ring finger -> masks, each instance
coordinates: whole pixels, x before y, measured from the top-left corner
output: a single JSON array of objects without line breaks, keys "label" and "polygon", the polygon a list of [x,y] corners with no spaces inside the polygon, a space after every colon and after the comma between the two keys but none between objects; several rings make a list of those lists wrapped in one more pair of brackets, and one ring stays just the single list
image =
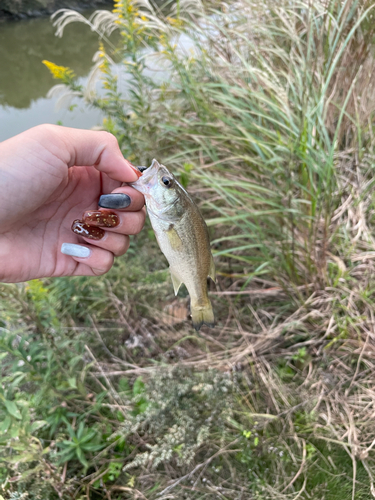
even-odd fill
[{"label": "ring finger", "polygon": [[111,252],[117,257],[125,254],[129,248],[130,240],[128,235],[113,233],[106,231],[104,235],[100,240],[94,240],[87,238],[83,237],[83,239],[91,244]]},{"label": "ring finger", "polygon": [[136,212],[125,212],[102,209],[98,210],[90,210],[83,213],[82,222],[91,227],[102,228],[116,233],[132,235],[140,232],[143,227],[145,220],[145,209],[142,209]]}]

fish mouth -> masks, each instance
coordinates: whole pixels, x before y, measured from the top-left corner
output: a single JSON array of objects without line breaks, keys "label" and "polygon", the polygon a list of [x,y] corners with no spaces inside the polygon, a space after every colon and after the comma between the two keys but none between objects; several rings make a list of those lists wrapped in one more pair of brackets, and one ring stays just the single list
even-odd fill
[{"label": "fish mouth", "polygon": [[160,167],[160,165],[156,159],[153,159],[151,166],[147,168],[145,167],[140,167],[139,170],[143,169],[142,176],[136,181],[130,184],[132,187],[143,194],[147,194],[154,183],[155,185],[155,181],[151,182],[154,176],[156,181],[158,181],[156,175]]}]

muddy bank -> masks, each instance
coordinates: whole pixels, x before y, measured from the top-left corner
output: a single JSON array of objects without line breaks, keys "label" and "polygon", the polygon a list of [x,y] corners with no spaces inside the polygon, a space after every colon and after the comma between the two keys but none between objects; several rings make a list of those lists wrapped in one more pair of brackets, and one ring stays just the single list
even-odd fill
[{"label": "muddy bank", "polygon": [[113,1],[109,0],[0,0],[0,20],[13,20],[44,16],[49,15],[61,8],[71,8],[79,10],[90,8],[96,8],[101,6],[113,4]]}]

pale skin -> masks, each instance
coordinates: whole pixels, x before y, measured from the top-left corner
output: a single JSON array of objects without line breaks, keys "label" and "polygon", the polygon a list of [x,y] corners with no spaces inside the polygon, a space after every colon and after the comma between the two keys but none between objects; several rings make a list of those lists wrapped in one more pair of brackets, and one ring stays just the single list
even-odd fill
[{"label": "pale skin", "polygon": [[[138,177],[132,165],[124,159],[114,136],[106,132],[88,131],[50,125],[42,125],[31,129],[0,144],[0,282],[18,282],[43,277],[72,276],[95,276],[104,274],[111,268],[115,256],[123,255],[129,247],[129,235],[138,233],[143,227],[145,216],[143,195],[129,186],[121,187],[122,183],[130,183],[136,181]],[[129,208],[113,211],[120,217],[120,224],[116,227],[106,229],[105,235],[101,240],[93,241],[73,233],[71,227],[73,220],[81,218],[85,210],[98,210],[98,200],[101,195],[110,193],[126,193],[132,200]],[[61,253],[62,242],[83,245],[91,250],[90,256],[85,258],[72,257]]]}]

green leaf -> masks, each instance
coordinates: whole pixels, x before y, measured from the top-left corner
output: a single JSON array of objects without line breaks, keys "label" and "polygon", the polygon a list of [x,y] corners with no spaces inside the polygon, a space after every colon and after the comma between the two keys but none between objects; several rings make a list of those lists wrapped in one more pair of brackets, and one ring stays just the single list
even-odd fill
[{"label": "green leaf", "polygon": [[78,427],[77,433],[77,437],[80,441],[84,434],[84,423],[82,422],[81,421]]},{"label": "green leaf", "polygon": [[0,433],[6,433],[9,428],[11,424],[11,418],[8,414],[8,416],[6,416],[2,423],[0,425]]},{"label": "green leaf", "polygon": [[13,388],[14,387],[17,387],[22,380],[27,376],[25,375],[27,374],[23,373],[21,374],[13,380],[11,384]]},{"label": "green leaf", "polygon": [[46,421],[42,420],[37,420],[39,421],[34,421],[31,426],[31,433],[32,433],[39,429],[48,424]]},{"label": "green leaf", "polygon": [[15,425],[13,424],[10,429],[10,435],[12,439],[17,438],[19,437],[20,429],[19,425]]},{"label": "green leaf", "polygon": [[64,451],[59,453],[58,455],[60,458],[60,459],[59,463],[62,464],[68,462],[74,458],[75,458],[76,455],[75,450],[64,450]]},{"label": "green leaf", "polygon": [[14,401],[6,400],[5,399],[4,403],[7,410],[9,414],[16,418],[16,419],[21,420],[22,418],[21,414],[15,402]]},{"label": "green leaf", "polygon": [[71,388],[76,389],[77,387],[76,379],[75,377],[72,377],[68,378],[68,383]]},{"label": "green leaf", "polygon": [[121,392],[129,393],[130,391],[130,387],[128,379],[122,377],[119,381],[118,385]]},{"label": "green leaf", "polygon": [[141,377],[138,377],[135,381],[133,387],[133,395],[135,396],[143,393],[144,391],[145,384],[143,382]]},{"label": "green leaf", "polygon": [[104,445],[102,444],[87,444],[82,447],[83,448],[87,451],[98,451],[104,447]]},{"label": "green leaf", "polygon": [[78,459],[85,468],[87,468],[89,465],[83,453],[81,448],[77,448],[76,453],[77,453],[77,457]]}]

